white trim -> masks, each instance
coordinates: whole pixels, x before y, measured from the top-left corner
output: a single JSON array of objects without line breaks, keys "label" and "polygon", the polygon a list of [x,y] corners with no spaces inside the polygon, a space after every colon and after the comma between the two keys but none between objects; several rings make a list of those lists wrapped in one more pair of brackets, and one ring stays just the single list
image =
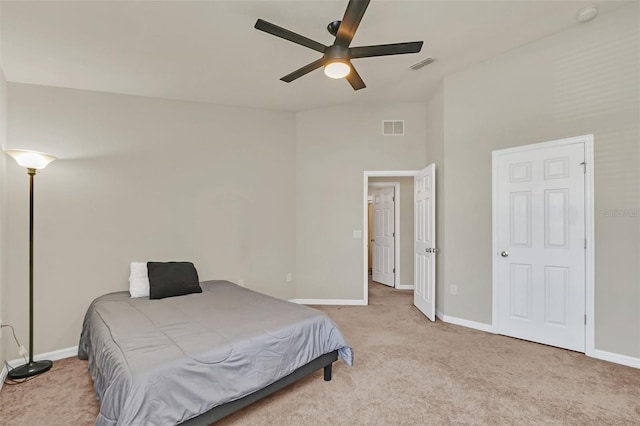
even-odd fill
[{"label": "white trim", "polygon": [[498,245],[498,222],[497,218],[498,204],[498,180],[497,182],[498,169],[497,152],[493,150],[492,155],[492,325],[492,332],[498,334],[498,281],[497,277],[498,265],[498,260],[496,254],[498,251],[497,247]]},{"label": "white trim", "polygon": [[[385,188],[394,187],[394,226],[395,230],[394,243],[394,287],[399,289],[400,283],[400,267],[401,263],[400,244],[400,229],[401,225],[400,216],[400,201],[401,203],[400,194],[400,182],[369,182],[368,187]],[[367,221],[365,230],[368,232],[368,214],[367,217]],[[367,244],[369,244],[368,237],[367,233]],[[368,258],[368,247],[367,249],[367,260]]]},{"label": "white trim", "polygon": [[[34,355],[34,361],[47,360],[55,361],[75,356],[77,356],[78,352],[78,346],[75,346],[40,354]],[[7,368],[5,363],[0,373],[0,391],[7,377],[8,373]],[[17,367],[24,364],[24,358],[20,358],[7,362],[13,368]]]},{"label": "white trim", "polygon": [[404,284],[400,284],[396,286],[396,289],[401,290],[414,290],[415,286],[413,285]]},{"label": "white trim", "polygon": [[595,357],[595,251],[595,195],[594,190],[595,186],[594,181],[594,134],[582,136],[584,140],[586,169],[585,178],[585,237],[587,241],[585,257],[585,313],[587,317],[585,332],[585,353],[586,355]]},{"label": "white trim", "polygon": [[[413,176],[421,170],[405,170],[367,171],[366,169],[363,173],[363,198],[362,202],[363,208],[363,231],[368,228],[368,204],[367,206],[369,177],[396,177]],[[363,294],[362,305],[368,305],[368,238],[363,238]]]},{"label": "white trim", "polygon": [[499,252],[497,237],[497,198],[498,194],[497,181],[497,160],[499,155],[510,154],[544,148],[563,146],[580,143],[584,144],[584,152],[586,165],[585,180],[585,236],[587,240],[587,247],[585,255],[585,313],[587,317],[587,322],[585,328],[585,354],[595,357],[595,273],[594,269],[595,261],[594,190],[594,134],[580,136],[498,150],[492,152],[492,254],[492,293],[492,332],[498,333],[498,299],[497,290],[498,286],[497,277],[498,259],[495,254]]},{"label": "white trim", "polygon": [[0,392],[2,389],[2,387],[6,379],[8,374],[8,370],[5,364],[3,367],[0,373]]},{"label": "white trim", "polygon": [[640,369],[640,358],[633,357],[600,350],[595,349],[590,356],[594,358],[619,364]]},{"label": "white trim", "polygon": [[290,299],[289,302],[306,305],[341,305],[360,306],[367,305],[367,301],[363,300],[353,299]]},{"label": "white trim", "polygon": [[[593,358],[626,366],[640,369],[640,358],[637,358],[625,355],[594,349],[591,354],[584,354]],[[444,315],[441,311],[436,310],[436,315],[441,321],[474,329],[491,333],[495,333],[492,325],[480,323],[454,317]]]},{"label": "white trim", "polygon": [[[47,360],[54,361],[71,357],[77,356],[78,352],[78,346],[75,346],[40,354],[34,355],[34,361]],[[24,364],[24,358],[20,358],[8,362],[12,368],[14,368],[23,364]]]},{"label": "white trim", "polygon": [[444,315],[441,311],[436,310],[436,317],[442,321],[448,323],[482,331],[484,332],[493,333],[493,326],[490,324],[486,324],[477,322],[455,317]]}]

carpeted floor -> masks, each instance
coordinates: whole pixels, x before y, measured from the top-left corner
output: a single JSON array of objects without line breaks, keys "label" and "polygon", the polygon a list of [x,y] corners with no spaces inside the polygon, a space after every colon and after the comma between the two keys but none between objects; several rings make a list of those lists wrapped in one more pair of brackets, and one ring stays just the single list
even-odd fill
[{"label": "carpeted floor", "polygon": [[[351,369],[341,362],[335,363],[333,381],[324,383],[321,371],[221,421],[219,425],[433,425],[459,424],[524,425],[534,424],[617,425],[640,425],[640,370],[588,358],[581,354],[438,322],[432,324],[412,306],[412,292],[394,290],[378,284],[370,284],[370,305],[366,307],[320,307],[337,322],[355,350],[356,365]],[[21,385],[5,385],[0,393],[0,425],[89,425],[94,423],[98,407],[85,362],[74,358],[56,361],[52,370]]]}]

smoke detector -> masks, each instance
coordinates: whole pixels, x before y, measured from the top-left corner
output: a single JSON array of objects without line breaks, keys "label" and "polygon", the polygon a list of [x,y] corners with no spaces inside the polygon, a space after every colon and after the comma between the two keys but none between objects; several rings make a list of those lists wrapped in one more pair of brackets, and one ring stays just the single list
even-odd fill
[{"label": "smoke detector", "polygon": [[598,13],[598,11],[597,7],[593,6],[589,6],[580,10],[577,14],[577,20],[581,23],[585,23],[592,20],[597,17]]}]

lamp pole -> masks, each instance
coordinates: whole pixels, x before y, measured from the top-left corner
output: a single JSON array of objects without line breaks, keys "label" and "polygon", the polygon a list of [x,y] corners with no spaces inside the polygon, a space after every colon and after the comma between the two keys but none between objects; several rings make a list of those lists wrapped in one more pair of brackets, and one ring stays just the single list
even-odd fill
[{"label": "lamp pole", "polygon": [[11,369],[8,373],[8,379],[23,379],[43,373],[52,368],[52,361],[46,360],[34,361],[33,357],[34,347],[34,317],[33,313],[34,309],[34,178],[37,170],[46,167],[46,165],[55,160],[53,156],[33,151],[11,149],[4,152],[13,157],[20,165],[26,168],[29,176],[29,358],[26,364]]},{"label": "lamp pole", "polygon": [[28,168],[27,172],[29,176],[29,251],[29,328],[29,365],[33,364],[33,325],[34,321],[33,316],[33,295],[34,291],[33,286],[33,278],[34,274],[33,267],[34,263],[33,259],[34,255],[34,177],[36,173],[36,169]]}]

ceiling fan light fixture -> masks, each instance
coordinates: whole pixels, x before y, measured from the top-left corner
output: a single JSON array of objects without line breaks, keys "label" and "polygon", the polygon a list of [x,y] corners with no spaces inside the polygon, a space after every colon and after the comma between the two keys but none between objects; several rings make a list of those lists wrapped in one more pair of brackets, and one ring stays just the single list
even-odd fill
[{"label": "ceiling fan light fixture", "polygon": [[324,71],[325,75],[331,78],[338,79],[346,77],[351,71],[349,64],[343,61],[334,61],[329,63],[324,66]]}]

